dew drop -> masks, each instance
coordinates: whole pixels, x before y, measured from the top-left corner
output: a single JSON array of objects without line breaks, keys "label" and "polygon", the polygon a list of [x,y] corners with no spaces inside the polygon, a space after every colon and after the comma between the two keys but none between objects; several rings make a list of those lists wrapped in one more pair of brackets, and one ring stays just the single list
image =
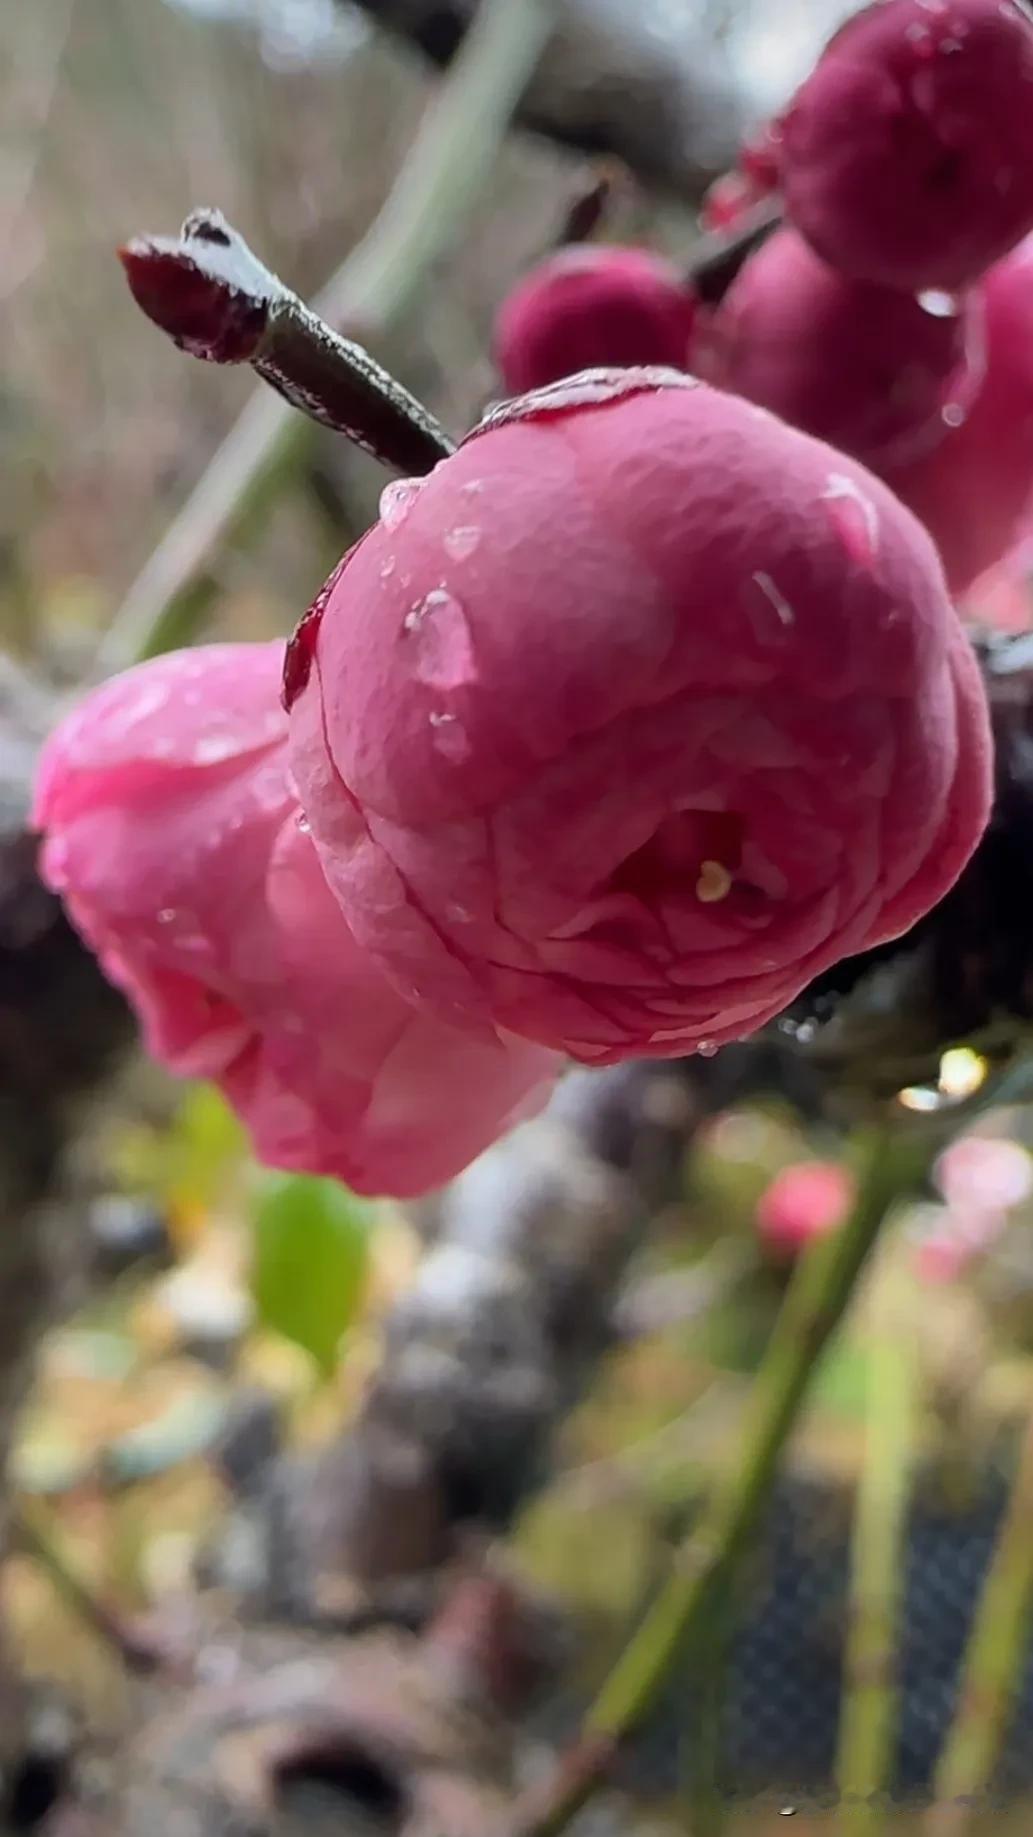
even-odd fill
[{"label": "dew drop", "polygon": [[457,526],[444,536],[444,547],[450,558],[458,562],[470,558],[476,551],[479,546],[481,538],[480,529],[475,525]]},{"label": "dew drop", "polygon": [[424,486],[425,481],[420,479],[403,479],[390,482],[382,491],[379,502],[379,512],[380,520],[386,530],[393,532],[401,527]]},{"label": "dew drop", "polygon": [[[795,625],[795,612],[777,586],[770,574],[763,571],[755,571],[750,578],[763,596],[769,608],[774,611],[779,625],[785,630]],[[758,631],[758,636],[763,640],[768,636],[767,621],[764,629]]]},{"label": "dew drop", "polygon": [[470,741],[465,729],[455,714],[445,711],[433,711],[429,717],[433,743],[436,750],[449,760],[459,763],[470,755]]},{"label": "dew drop", "polygon": [[870,568],[877,552],[879,531],[878,513],[874,503],[849,475],[834,472],[829,475],[823,499],[829,506],[829,518],[848,555],[858,564]]},{"label": "dew drop", "polygon": [[306,835],[311,832],[311,826],[309,820],[304,812],[299,812],[296,818],[296,826],[298,831],[302,834]]},{"label": "dew drop", "polygon": [[958,298],[945,290],[929,289],[918,294],[918,304],[930,316],[941,319],[949,319],[957,317],[960,309]]},{"label": "dew drop", "polygon": [[388,557],[381,566],[379,572],[381,579],[385,581],[391,578],[395,570],[396,563],[394,557]]},{"label": "dew drop", "polygon": [[169,925],[175,922],[177,915],[176,909],[171,907],[166,907],[158,910],[157,917],[159,924],[165,925]]},{"label": "dew drop", "polygon": [[440,689],[455,689],[470,681],[475,671],[473,639],[467,617],[461,602],[449,589],[442,585],[429,592],[410,607],[403,621],[403,632],[409,634],[415,646],[414,668],[417,679]]},{"label": "dew drop", "polygon": [[966,408],[960,403],[949,403],[942,409],[942,419],[947,426],[955,429],[961,427],[966,419]]},{"label": "dew drop", "polygon": [[707,1039],[698,1043],[695,1049],[697,1055],[706,1059],[710,1059],[716,1056],[719,1049],[716,1043]]}]

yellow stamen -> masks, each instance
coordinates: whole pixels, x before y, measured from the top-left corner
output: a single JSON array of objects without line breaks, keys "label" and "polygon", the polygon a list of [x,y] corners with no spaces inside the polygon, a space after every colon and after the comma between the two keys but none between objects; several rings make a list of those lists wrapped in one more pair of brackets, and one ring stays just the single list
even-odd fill
[{"label": "yellow stamen", "polygon": [[698,899],[703,903],[718,903],[727,896],[732,886],[732,874],[724,864],[713,860],[703,860],[695,889]]}]

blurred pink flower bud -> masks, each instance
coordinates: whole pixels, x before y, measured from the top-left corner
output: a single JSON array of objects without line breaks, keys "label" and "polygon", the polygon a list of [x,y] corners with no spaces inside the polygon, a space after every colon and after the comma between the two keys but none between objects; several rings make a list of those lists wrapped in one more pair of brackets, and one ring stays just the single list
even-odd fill
[{"label": "blurred pink flower bud", "polygon": [[459,1032],[403,1000],[353,938],[325,883],[287,774],[286,719],[278,699],[284,647],[270,644],[212,646],[162,658],[132,670],[97,689],[62,722],[45,749],[38,778],[35,821],[44,834],[41,873],[63,899],[78,929],[138,1012],[149,1050],[179,1076],[213,1078],[250,1128],[259,1156],[274,1165],[339,1176],[361,1191],[409,1195],[437,1185],[458,1172],[514,1120],[543,1102],[560,1063],[554,1055],[489,1029]]},{"label": "blurred pink flower bud", "polygon": [[590,367],[659,364],[688,369],[690,341],[696,313],[696,300],[672,263],[646,249],[583,244],[559,250],[529,272],[502,303],[495,325],[495,356],[507,390],[514,394],[537,388]]},{"label": "blurred pink flower bud", "polygon": [[815,974],[840,958],[904,931],[946,892],[973,849],[988,815],[990,752],[984,691],[927,536],[887,490],[853,462],[743,401],[667,371],[592,372],[499,409],[426,479],[388,486],[379,523],[344,560],[290,647],[287,685],[295,776],[327,876],[357,935],[398,981],[448,1016],[477,1015],[588,1062],[680,1054],[748,1034],[780,1011]]},{"label": "blurred pink flower bud", "polygon": [[782,183],[789,216],[819,254],[846,275],[903,289],[959,288],[973,281],[1033,227],[1033,20],[1017,0],[879,0],[850,19],[835,35],[782,118]]},{"label": "blurred pink flower bud", "polygon": [[947,438],[922,457],[885,466],[884,475],[903,502],[926,524],[940,551],[949,585],[959,595],[1020,543],[1029,532],[1033,497],[1033,236],[991,271],[980,289],[984,300],[986,359],[984,379],[968,409],[959,408]]},{"label": "blurred pink flower bud", "polygon": [[961,1138],[947,1148],[937,1162],[936,1181],[949,1206],[1006,1210],[1022,1202],[1033,1192],[1033,1160],[1020,1144],[1004,1139],[970,1135]]},{"label": "blurred pink flower bud", "polygon": [[791,1261],[815,1239],[826,1235],[841,1225],[847,1216],[854,1196],[855,1184],[849,1171],[837,1162],[812,1161],[793,1164],[780,1171],[765,1190],[757,1204],[756,1223],[758,1235],[765,1250],[777,1261]]},{"label": "blurred pink flower bud", "polygon": [[776,231],[746,264],[699,336],[695,367],[707,380],[762,405],[797,427],[855,456],[881,475],[887,465],[919,458],[950,436],[952,422],[964,416],[976,395],[985,370],[981,296],[959,299],[943,294],[918,296],[847,279],[822,261],[793,229]]}]

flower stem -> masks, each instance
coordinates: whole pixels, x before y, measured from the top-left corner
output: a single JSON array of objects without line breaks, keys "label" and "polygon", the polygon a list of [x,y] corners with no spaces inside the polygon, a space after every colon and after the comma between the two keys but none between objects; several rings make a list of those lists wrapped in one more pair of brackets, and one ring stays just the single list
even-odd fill
[{"label": "flower stem", "polygon": [[887,1212],[920,1183],[934,1152],[933,1135],[917,1136],[899,1127],[881,1129],[868,1144],[854,1208],[842,1229],[814,1247],[797,1269],[756,1380],[741,1459],[719,1488],[699,1524],[676,1555],[673,1571],[588,1713],[580,1741],[562,1763],[557,1778],[517,1818],[518,1837],[556,1837],[601,1784],[622,1742],[644,1722],[677,1667],[689,1659],[702,1671],[726,1635],[742,1563],[771,1493],[781,1456],[825,1346],[843,1316]]},{"label": "flower stem", "polygon": [[1033,1414],[1024,1431],[1015,1478],[991,1565],[984,1583],[963,1662],[956,1712],[935,1773],[935,1802],[927,1817],[927,1837],[960,1837],[986,1818],[986,1799],[1016,1699],[1033,1627]]},{"label": "flower stem", "polygon": [[911,1331],[917,1300],[916,1285],[903,1246],[889,1241],[874,1273],[867,1368],[866,1442],[853,1527],[847,1642],[837,1775],[841,1794],[840,1830],[843,1837],[865,1837],[882,1828],[880,1798],[890,1785],[898,1695],[897,1672],[903,1555],[918,1403],[918,1372]]},{"label": "flower stem", "polygon": [[136,238],[119,252],[136,304],[182,349],[203,360],[223,364],[247,363],[291,405],[324,426],[342,433],[384,463],[415,474],[426,473],[454,447],[430,413],[360,346],[340,335],[260,262],[237,231],[216,210],[202,209],[190,214],[178,238]]},{"label": "flower stem", "polygon": [[[458,233],[482,187],[515,106],[550,34],[555,0],[483,0],[475,20],[418,131],[385,205],[368,233],[317,297],[315,309],[332,324],[342,324],[364,342],[374,342],[390,331],[410,308],[430,269]],[[126,595],[97,651],[96,670],[102,675],[190,639],[202,629],[216,592],[211,560],[219,543],[257,523],[272,491],[298,470],[311,446],[313,429],[281,400],[261,392],[249,402]]]}]

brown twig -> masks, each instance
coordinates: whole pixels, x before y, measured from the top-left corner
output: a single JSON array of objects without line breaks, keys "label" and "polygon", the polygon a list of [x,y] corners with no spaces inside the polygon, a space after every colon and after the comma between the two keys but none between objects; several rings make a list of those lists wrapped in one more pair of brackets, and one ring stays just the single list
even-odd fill
[{"label": "brown twig", "polygon": [[685,268],[685,279],[704,303],[710,305],[718,304],[747,260],[782,222],[782,205],[777,199],[764,201],[745,214],[740,224],[730,232],[707,232],[697,240]]},{"label": "brown twig", "polygon": [[339,334],[261,263],[238,232],[215,209],[197,209],[187,218],[178,238],[138,236],[118,252],[139,308],[186,353],[216,364],[247,363],[291,405],[320,424],[343,434],[383,463],[415,475],[427,474],[454,447],[432,415],[359,345]]}]

